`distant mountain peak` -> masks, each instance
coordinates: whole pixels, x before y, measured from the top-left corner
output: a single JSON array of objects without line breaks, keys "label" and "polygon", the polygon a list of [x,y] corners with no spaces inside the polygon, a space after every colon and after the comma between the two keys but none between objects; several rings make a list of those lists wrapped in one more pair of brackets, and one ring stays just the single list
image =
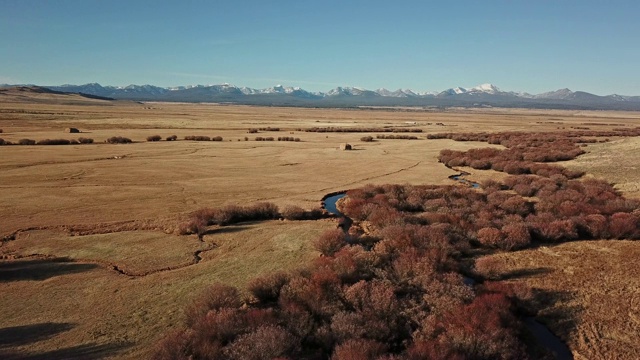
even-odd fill
[{"label": "distant mountain peak", "polygon": [[503,106],[563,108],[640,110],[640,96],[630,96],[616,95],[600,96],[580,91],[573,91],[566,88],[534,95],[522,92],[504,91],[489,82],[471,88],[455,87],[439,92],[416,92],[410,89],[390,90],[383,87],[371,91],[361,87],[338,86],[326,92],[310,92],[299,87],[294,87],[278,84],[272,87],[261,89],[237,86],[226,83],[215,85],[197,85],[166,87],[159,87],[151,85],[103,86],[97,83],[90,83],[82,85],[47,86],[46,88],[56,91],[87,94],[110,98],[143,101],[225,102],[232,103],[301,105],[306,106],[350,106],[373,105],[396,106]]},{"label": "distant mountain peak", "polygon": [[498,87],[494,85],[489,83],[485,83],[469,89],[469,91],[484,92],[484,93],[495,94],[502,92]]}]

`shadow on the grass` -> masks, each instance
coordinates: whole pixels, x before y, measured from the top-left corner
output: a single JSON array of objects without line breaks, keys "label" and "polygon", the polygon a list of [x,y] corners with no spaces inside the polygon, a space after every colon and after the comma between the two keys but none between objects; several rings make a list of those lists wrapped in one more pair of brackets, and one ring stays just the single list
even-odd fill
[{"label": "shadow on the grass", "polygon": [[5,282],[31,280],[45,280],[57,276],[78,273],[88,271],[99,267],[95,264],[77,263],[71,259],[63,257],[56,258],[36,259],[29,259],[5,260],[0,262],[0,283]]},{"label": "shadow on the grass", "polygon": [[48,322],[44,323],[27,325],[8,327],[0,329],[0,348],[26,345],[53,337],[55,335],[69,330],[73,328],[75,324],[67,323],[56,323]]}]

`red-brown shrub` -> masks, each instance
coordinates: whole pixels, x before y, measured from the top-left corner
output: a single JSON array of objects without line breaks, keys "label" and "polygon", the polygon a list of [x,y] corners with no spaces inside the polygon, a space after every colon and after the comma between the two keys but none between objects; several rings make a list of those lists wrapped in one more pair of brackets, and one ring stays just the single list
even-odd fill
[{"label": "red-brown shrub", "polygon": [[418,334],[420,340],[421,335],[425,341],[434,340],[449,351],[453,349],[468,358],[475,359],[517,359],[525,357],[525,350],[516,337],[518,323],[510,311],[511,306],[508,300],[502,294],[485,294],[477,296],[470,304],[461,306],[445,315],[438,321],[434,321],[431,330],[429,325],[423,325],[423,330],[430,329],[426,333]]},{"label": "red-brown shrub", "polygon": [[518,196],[511,196],[503,201],[499,206],[501,208],[510,214],[516,214],[521,216],[525,216],[531,212],[532,208],[522,197]]},{"label": "red-brown shrub", "polygon": [[285,219],[290,220],[303,220],[306,218],[306,214],[305,210],[298,206],[292,205],[288,205],[283,209],[281,214]]},{"label": "red-brown shrub", "polygon": [[332,256],[341,248],[346,245],[346,235],[342,230],[338,229],[330,229],[321,234],[318,238],[313,241],[314,248],[322,254],[326,256]]},{"label": "red-brown shrub", "polygon": [[157,343],[153,350],[153,353],[151,357],[154,360],[188,360],[192,358],[190,354],[191,350],[191,339],[190,332],[185,329],[177,329],[179,330],[174,330],[167,334],[161,341]]},{"label": "red-brown shrub", "polygon": [[398,211],[390,207],[384,206],[374,206],[371,210],[369,214],[366,219],[371,222],[371,224],[377,227],[381,228],[392,225],[397,224],[401,222],[402,216]]},{"label": "red-brown shrub", "polygon": [[211,140],[212,141],[223,141],[223,137],[219,136],[214,136],[216,137],[212,137]]},{"label": "red-brown shrub", "polygon": [[283,328],[279,326],[263,326],[248,334],[241,335],[224,349],[224,353],[228,359],[237,360],[252,360],[275,359],[295,355],[300,347],[300,341],[292,336]]},{"label": "red-brown shrub", "polygon": [[91,138],[87,138],[82,137],[78,138],[78,142],[81,144],[91,144],[95,141]]},{"label": "red-brown shrub", "polygon": [[491,227],[486,227],[478,230],[477,236],[478,240],[482,245],[492,247],[500,247],[504,239],[504,235],[499,229]]},{"label": "red-brown shrub", "polygon": [[152,142],[159,141],[163,138],[159,135],[152,135],[154,136],[149,136],[145,139],[149,142]]},{"label": "red-brown shrub", "polygon": [[367,142],[373,142],[374,140],[375,139],[371,136],[365,136],[360,138],[360,141]]},{"label": "red-brown shrub", "polygon": [[279,298],[280,291],[289,279],[289,275],[283,272],[276,272],[253,279],[248,285],[248,289],[251,294],[262,303],[266,303],[275,301]]},{"label": "red-brown shrub", "polygon": [[209,311],[212,310],[219,310],[223,308],[238,308],[242,303],[239,292],[235,287],[219,284],[214,284],[206,289],[185,308],[185,321],[187,325],[191,326]]},{"label": "red-brown shrub", "polygon": [[164,140],[169,141],[176,141],[178,137],[176,136],[178,135],[173,135],[169,136]]},{"label": "red-brown shrub", "polygon": [[191,324],[192,336],[190,354],[196,358],[215,358],[220,357],[224,346],[249,329],[244,314],[237,309],[225,308],[221,308],[208,311]]},{"label": "red-brown shrub", "polygon": [[486,278],[493,279],[498,279],[503,271],[503,262],[497,258],[490,256],[484,256],[475,260],[474,267],[475,271],[479,274]]},{"label": "red-brown shrub", "polygon": [[385,345],[375,341],[366,339],[350,339],[335,347],[335,351],[331,359],[334,360],[374,360],[379,359],[380,356],[386,353],[386,347]]},{"label": "red-brown shrub", "polygon": [[605,238],[609,237],[608,230],[608,221],[606,217],[600,214],[590,214],[585,216],[580,219],[580,225],[584,230],[587,236],[596,239]]},{"label": "red-brown shrub", "polygon": [[636,215],[628,213],[619,212],[611,215],[609,221],[608,231],[611,237],[618,239],[628,238],[631,239],[637,239],[640,233],[638,217]]},{"label": "red-brown shrub", "polygon": [[334,257],[329,266],[339,278],[343,284],[348,284],[373,277],[376,267],[379,263],[379,257],[374,252],[364,250],[362,246],[356,245],[351,246],[345,246],[335,253]]},{"label": "red-brown shrub", "polygon": [[505,250],[511,250],[520,249],[526,247],[530,244],[531,238],[529,231],[527,227],[524,223],[511,223],[503,226],[501,230],[504,236],[504,240],[500,243],[499,247]]},{"label": "red-brown shrub", "polygon": [[324,318],[330,318],[332,315],[341,310],[342,305],[335,301],[340,288],[340,281],[336,274],[326,267],[322,267],[320,272],[313,273],[311,279],[302,276],[294,277],[281,289],[279,300],[279,304],[283,307],[294,306],[300,306],[314,315]]}]

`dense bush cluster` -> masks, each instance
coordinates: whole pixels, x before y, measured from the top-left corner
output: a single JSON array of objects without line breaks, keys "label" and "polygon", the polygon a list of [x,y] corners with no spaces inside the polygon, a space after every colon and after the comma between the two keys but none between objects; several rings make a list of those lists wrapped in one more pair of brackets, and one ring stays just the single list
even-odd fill
[{"label": "dense bush cluster", "polygon": [[128,138],[119,136],[115,136],[107,139],[105,142],[112,144],[121,144],[132,143],[132,140]]},{"label": "dense bush cluster", "polygon": [[327,132],[352,133],[375,132],[400,133],[420,133],[424,130],[417,128],[359,128],[332,127],[312,127],[314,128],[302,129],[298,129],[298,131],[314,132],[318,132],[322,133]]},{"label": "dense bush cluster", "polygon": [[[81,137],[77,139],[46,139],[37,141],[30,139],[20,139],[17,144],[20,145],[68,145],[85,144],[89,144],[93,143],[93,139]],[[4,139],[0,139],[0,145],[13,145],[13,143],[9,141],[5,141]]]},{"label": "dense bush cluster", "polygon": [[255,141],[274,141],[274,137],[263,137],[259,136],[255,138]]},{"label": "dense bush cluster", "polygon": [[322,209],[318,208],[310,210],[306,210],[298,206],[292,205],[284,207],[281,211],[281,215],[284,219],[291,220],[314,220],[319,219],[325,217],[325,213]]},{"label": "dense bush cluster", "polygon": [[176,136],[178,135],[172,135],[168,137],[167,136],[166,141],[176,141],[178,137]]},{"label": "dense bush cluster", "polygon": [[324,211],[320,209],[315,209],[307,211],[297,206],[286,206],[281,213],[275,204],[267,202],[262,202],[251,205],[245,206],[230,205],[219,208],[204,208],[194,211],[184,223],[179,226],[178,233],[182,235],[193,234],[197,234],[201,237],[206,231],[208,226],[215,225],[224,226],[246,221],[269,220],[283,218],[289,220],[313,220],[325,217]]},{"label": "dense bush cluster", "polygon": [[513,147],[518,145],[520,141],[532,141],[553,142],[561,140],[573,139],[574,142],[585,142],[586,139],[614,137],[620,137],[640,136],[640,127],[634,128],[618,128],[610,130],[588,131],[541,132],[536,133],[528,132],[513,132],[491,133],[482,132],[478,133],[448,133],[428,134],[427,139],[449,139],[457,141],[470,141],[487,142],[491,144],[499,144],[508,147]]},{"label": "dense bush cluster", "polygon": [[45,140],[40,140],[36,142],[36,145],[61,145],[78,144],[78,140],[60,139],[43,139]]},{"label": "dense bush cluster", "polygon": [[[212,137],[206,136],[198,136],[192,135],[190,136],[185,136],[184,138],[185,140],[198,141],[223,141],[223,137],[219,136]],[[171,141],[168,137],[166,141]],[[172,137],[169,137],[173,140],[176,140]]]},{"label": "dense bush cluster", "polygon": [[[306,268],[290,274],[277,273],[256,278],[249,286],[250,299],[242,299],[235,288],[218,285],[207,291],[188,308],[185,327],[167,336],[158,346],[155,353],[157,359],[190,358],[227,358],[231,359],[272,358],[318,359],[523,359],[529,358],[517,312],[522,301],[530,301],[531,292],[502,283],[485,282],[473,287],[466,284],[461,274],[466,268],[465,258],[476,248],[511,250],[526,247],[532,242],[554,242],[579,239],[640,239],[640,202],[623,198],[609,183],[593,179],[581,180],[558,165],[558,172],[532,171],[509,176],[502,182],[486,181],[480,190],[463,186],[370,185],[349,191],[341,207],[342,212],[360,224],[347,234],[338,229],[326,231],[312,243],[322,255]],[[572,138],[561,138],[538,146],[532,141],[513,140],[505,150],[481,149],[464,152],[443,152],[441,159],[444,163],[457,162],[488,161],[487,168],[504,159],[527,163],[530,170],[541,161],[563,160],[554,151],[559,148],[579,156]],[[495,265],[485,259],[475,265],[485,273],[491,274]],[[294,217],[300,209],[290,209]],[[499,135],[506,144],[509,139]]]},{"label": "dense bush cluster", "polygon": [[417,140],[418,138],[417,136],[405,135],[377,135],[376,138],[379,139],[398,139],[413,140]]},{"label": "dense bush cluster", "polygon": [[211,138],[208,136],[198,136],[192,135],[190,136],[186,136],[185,135],[184,140],[199,141],[211,141]]},{"label": "dense bush cluster", "polygon": [[367,142],[373,142],[374,140],[375,139],[371,136],[365,136],[360,138],[360,141]]},{"label": "dense bush cluster", "polygon": [[18,145],[35,145],[37,141],[30,139],[23,138],[25,139],[21,139],[18,141]]},{"label": "dense bush cluster", "polygon": [[411,224],[406,226],[392,225],[381,230],[381,239],[369,251],[355,241],[351,245],[347,243],[345,233],[338,229],[327,231],[313,245],[324,254],[308,268],[292,274],[277,273],[257,278],[248,286],[253,300],[242,300],[235,289],[219,285],[207,291],[188,308],[185,328],[170,334],[158,345],[155,355],[157,359],[182,358],[227,358],[234,359],[257,358],[247,349],[263,349],[270,357],[303,359],[320,358],[368,359],[390,353],[397,359],[445,358],[510,359],[526,358],[524,348],[517,338],[519,325],[512,311],[512,300],[501,293],[480,289],[475,293],[457,272],[456,258],[465,245],[461,234],[451,233],[444,224],[424,225]]},{"label": "dense bush cluster", "polygon": [[277,140],[280,141],[290,141],[299,142],[301,141],[300,138],[294,137],[278,137]]},{"label": "dense bush cluster", "polygon": [[154,142],[159,141],[163,138],[159,135],[152,135],[154,136],[149,136],[145,139],[149,142]]},{"label": "dense bush cluster", "polygon": [[487,148],[473,149],[466,152],[449,150],[442,150],[438,159],[448,167],[466,166],[483,170],[490,169],[514,175],[521,174],[534,174],[546,177],[554,175],[562,175],[569,178],[578,178],[582,176],[582,172],[574,171],[547,163],[570,160],[584,153],[578,144],[594,141],[582,138],[583,133],[552,134],[498,133],[496,134],[450,134],[430,135],[431,138],[448,137],[455,140],[468,141],[486,141],[493,144],[499,144],[505,146],[507,150],[502,150],[495,148]]},{"label": "dense bush cluster", "polygon": [[276,131],[274,132],[280,131],[280,128],[276,127],[262,127],[264,128],[260,128],[257,130],[264,131]]}]

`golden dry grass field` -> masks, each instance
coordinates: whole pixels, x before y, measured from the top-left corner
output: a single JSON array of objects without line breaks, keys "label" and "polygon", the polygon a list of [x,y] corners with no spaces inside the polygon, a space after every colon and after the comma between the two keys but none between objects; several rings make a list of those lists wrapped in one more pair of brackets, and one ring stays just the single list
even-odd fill
[{"label": "golden dry grass field", "polygon": [[[466,149],[490,146],[484,143],[426,139],[425,134],[443,132],[566,131],[582,127],[598,130],[640,126],[640,113],[615,112],[503,109],[392,110],[388,109],[313,109],[89,100],[75,95],[53,95],[15,92],[0,94],[0,138],[14,142],[24,139],[94,138],[95,144],[56,146],[0,146],[0,237],[14,237],[0,246],[0,355],[51,358],[146,358],[150,347],[168,330],[181,322],[183,305],[214,281],[243,287],[256,275],[279,269],[294,269],[317,255],[309,241],[336,223],[332,220],[304,221],[274,221],[238,224],[213,231],[200,242],[195,236],[174,235],[180,217],[199,208],[269,201],[282,207],[291,204],[314,209],[324,194],[372,183],[450,184],[453,171],[436,162],[440,149]],[[640,245],[632,242],[573,243],[550,249],[554,252],[572,254],[545,259],[541,249],[499,255],[513,267],[546,267],[550,271],[516,280],[537,287],[563,290],[577,295],[559,299],[554,308],[571,307],[570,320],[549,318],[549,327],[565,339],[576,356],[587,358],[612,358],[639,353],[637,344],[630,344],[632,336],[640,337],[637,282],[626,283],[622,263],[632,267],[640,254]],[[636,153],[640,143],[636,137],[587,146],[588,153],[565,165],[611,181],[628,196],[640,197],[640,165]],[[418,140],[381,140],[363,143],[360,138],[374,133],[311,133],[299,129],[326,127],[406,127],[423,129]],[[611,315],[604,303],[617,304],[630,320],[608,321],[606,334],[596,324]],[[254,141],[255,136],[297,136],[301,142]],[[199,142],[182,140],[186,135],[222,136],[223,142]],[[470,181],[502,177],[502,173],[471,171]],[[133,139],[133,144],[105,144],[104,140],[115,135]],[[178,136],[178,141],[146,142],[147,136]],[[263,131],[249,135],[248,128],[279,127],[280,131]],[[635,347],[635,352],[616,352],[616,346]],[[590,269],[602,274],[596,281],[589,280]],[[64,133],[66,127],[77,127],[82,134]],[[354,151],[338,150],[342,143],[352,144]],[[571,277],[565,275],[568,268],[575,269]]]}]

